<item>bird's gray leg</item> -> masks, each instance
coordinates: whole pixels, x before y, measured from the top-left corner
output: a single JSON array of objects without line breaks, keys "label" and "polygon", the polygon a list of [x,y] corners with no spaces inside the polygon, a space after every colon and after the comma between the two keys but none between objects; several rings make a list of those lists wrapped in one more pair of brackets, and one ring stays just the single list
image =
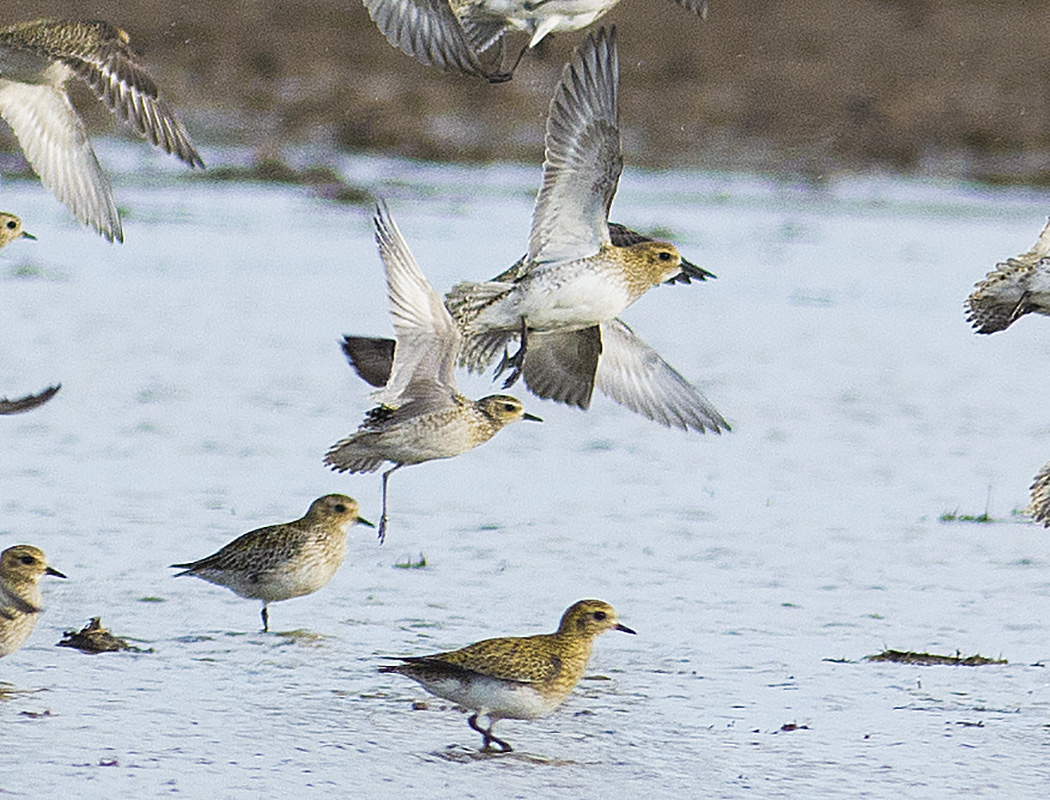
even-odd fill
[{"label": "bird's gray leg", "polygon": [[492,726],[489,727],[489,740],[500,747],[501,752],[512,752],[513,748],[505,741],[492,734]]},{"label": "bird's gray leg", "polygon": [[[501,72],[497,71],[489,73],[485,75],[486,79],[492,84],[505,82],[511,80],[513,76],[513,70],[506,72]],[[498,54],[494,59],[494,63],[498,69],[503,64],[505,53],[505,44],[504,37],[500,36],[498,43]]]},{"label": "bird's gray leg", "polygon": [[268,612],[267,603],[264,601],[261,613],[261,617],[263,622],[263,632],[268,632]]},{"label": "bird's gray leg", "polygon": [[382,510],[380,522],[378,529],[378,537],[381,545],[384,542],[387,523],[387,484],[389,475],[401,467],[403,464],[397,464],[382,474]]},{"label": "bird's gray leg", "polygon": [[1025,291],[1021,296],[1012,311],[1009,318],[1011,323],[1015,321],[1030,311],[1029,302],[1029,292]]},{"label": "bird's gray leg", "polygon": [[494,743],[499,746],[501,752],[511,752],[512,748],[508,743],[494,736],[492,732],[495,722],[490,723],[489,729],[482,728],[477,722],[479,713],[474,713],[468,720],[468,725],[483,736],[483,747],[480,749],[484,752],[490,749],[490,745]]},{"label": "bird's gray leg", "polygon": [[497,377],[502,371],[508,367],[512,367],[511,373],[505,381],[503,385],[503,389],[508,389],[517,381],[521,374],[527,349],[527,321],[525,317],[521,317],[520,346],[518,350],[514,355],[509,357],[505,354],[498,368]]},{"label": "bird's gray leg", "polygon": [[[529,49],[529,44],[526,44],[521,50],[512,67],[505,73],[506,77],[505,80],[510,80],[515,70],[516,70],[525,54]],[[501,74],[499,77],[503,77]]]}]

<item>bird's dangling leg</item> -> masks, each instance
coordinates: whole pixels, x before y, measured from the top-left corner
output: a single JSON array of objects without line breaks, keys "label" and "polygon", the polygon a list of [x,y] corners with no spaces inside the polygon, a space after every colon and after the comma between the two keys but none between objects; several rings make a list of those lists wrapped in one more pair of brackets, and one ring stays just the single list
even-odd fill
[{"label": "bird's dangling leg", "polygon": [[378,536],[380,544],[384,543],[388,517],[387,516],[387,484],[389,475],[401,467],[403,464],[397,464],[382,474],[382,510],[380,522],[378,528]]},{"label": "bird's dangling leg", "polygon": [[[496,71],[484,74],[490,84],[495,84],[510,81],[513,76],[513,70],[506,72]],[[505,42],[502,36],[498,39],[498,55],[493,59],[494,63],[497,67],[502,66],[505,54]]]},{"label": "bird's dangling leg", "polygon": [[263,623],[263,632],[268,632],[268,610],[266,602],[264,602],[262,607],[261,616]]},{"label": "bird's dangling leg", "polygon": [[512,356],[508,356],[505,351],[494,377],[499,377],[507,368],[511,368],[511,373],[503,384],[503,389],[509,389],[520,377],[524,366],[524,362],[527,349],[527,320],[523,317],[521,318],[520,345],[518,351]]}]

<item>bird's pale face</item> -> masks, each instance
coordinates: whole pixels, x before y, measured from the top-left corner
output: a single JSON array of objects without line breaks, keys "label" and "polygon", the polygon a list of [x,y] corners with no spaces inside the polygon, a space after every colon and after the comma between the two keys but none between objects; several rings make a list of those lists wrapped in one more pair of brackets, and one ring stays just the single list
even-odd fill
[{"label": "bird's pale face", "polygon": [[359,511],[358,502],[347,496],[339,494],[330,494],[319,498],[312,503],[308,512],[309,517],[321,520],[340,521],[357,518]]},{"label": "bird's pale face", "polygon": [[16,545],[5,550],[0,557],[0,576],[6,581],[17,583],[36,583],[42,575],[47,574],[54,575],[58,577],[66,577],[61,573],[48,566],[44,553],[37,548],[29,545]]},{"label": "bird's pale face", "polygon": [[630,263],[632,260],[652,285],[657,285],[677,275],[681,270],[681,255],[675,246],[666,242],[650,241],[636,244],[623,248],[625,257]]},{"label": "bird's pale face", "polygon": [[635,634],[633,630],[619,623],[615,611],[609,604],[599,600],[580,600],[567,610],[563,616],[559,628],[559,633],[570,633],[576,636],[593,637],[610,630],[617,630],[628,633]]},{"label": "bird's pale face", "polygon": [[23,224],[20,218],[12,214],[0,213],[0,246],[20,238],[36,238],[24,231]]},{"label": "bird's pale face", "polygon": [[517,398],[506,395],[491,395],[478,401],[484,412],[502,426],[521,419],[527,419],[540,422],[539,418],[525,412],[521,403]]}]

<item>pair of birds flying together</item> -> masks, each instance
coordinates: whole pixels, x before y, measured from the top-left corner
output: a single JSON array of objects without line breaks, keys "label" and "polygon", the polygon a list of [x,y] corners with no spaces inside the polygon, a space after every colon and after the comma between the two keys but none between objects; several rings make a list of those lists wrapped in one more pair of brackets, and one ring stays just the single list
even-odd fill
[{"label": "pair of birds flying together", "polygon": [[615,28],[588,36],[565,69],[551,104],[546,136],[546,157],[526,256],[492,281],[459,284],[442,300],[424,275],[384,204],[378,205],[374,219],[378,249],[385,269],[396,340],[346,336],[343,350],[361,377],[376,388],[377,407],[369,411],[359,431],[332,446],[324,461],[338,471],[371,472],[388,460],[395,465],[383,474],[383,509],[379,529],[382,540],[387,523],[387,478],[401,466],[458,455],[490,439],[503,427],[520,419],[534,419],[516,398],[499,393],[473,402],[459,394],[454,376],[457,365],[481,372],[503,351],[502,368],[512,369],[504,389],[521,377],[532,394],[588,409],[595,386],[635,412],[668,426],[718,433],[730,427],[704,396],[616,317],[656,284],[713,277],[682,259],[676,247],[607,222],[622,167],[618,114],[618,60]]}]

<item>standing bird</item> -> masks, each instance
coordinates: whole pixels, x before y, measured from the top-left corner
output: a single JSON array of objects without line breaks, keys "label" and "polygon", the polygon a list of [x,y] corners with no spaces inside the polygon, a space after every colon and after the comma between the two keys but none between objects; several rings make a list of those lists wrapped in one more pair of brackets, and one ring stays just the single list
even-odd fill
[{"label": "standing bird", "polygon": [[29,162],[44,183],[71,211],[78,220],[92,226],[109,241],[123,241],[121,222],[109,179],[97,159],[83,122],[71,103],[65,85],[73,76],[81,78],[110,110],[155,144],[195,168],[205,166],[182,125],[160,95],[157,86],[138,63],[125,32],[103,21],[38,20],[0,28],[0,116],[11,126]]},{"label": "standing bird", "polygon": [[1031,312],[1050,315],[1050,220],[1048,220],[1037,241],[1028,252],[1000,263],[978,283],[966,302],[968,322],[972,323],[977,333],[988,334],[1004,330],[1022,316]]},{"label": "standing bird", "polygon": [[336,471],[373,472],[388,460],[395,465],[382,474],[382,513],[378,535],[384,541],[387,522],[387,483],[390,475],[403,466],[460,455],[489,440],[506,425],[521,419],[541,421],[538,417],[525,413],[519,399],[498,393],[473,402],[459,393],[453,377],[462,337],[439,296],[426,279],[384,204],[379,204],[374,217],[377,244],[385,271],[397,346],[388,383],[373,395],[379,405],[369,411],[357,432],[333,445],[325,456],[325,463]]},{"label": "standing bird", "polygon": [[[550,33],[574,31],[590,25],[612,8],[620,0],[458,0],[364,0],[365,5],[378,28],[392,45],[426,65],[434,65],[497,82],[509,80],[525,52],[533,48]],[[530,37],[509,71],[503,72],[499,67],[485,68],[478,55],[497,46],[497,61],[502,63],[506,34],[514,31],[523,32]],[[703,18],[707,17],[707,0],[674,0],[680,5]]]},{"label": "standing bird", "polygon": [[345,559],[347,528],[356,522],[374,528],[372,523],[360,517],[358,503],[345,495],[329,494],[314,500],[304,517],[292,522],[264,527],[244,534],[215,553],[198,561],[169,565],[184,570],[173,577],[190,575],[229,589],[241,597],[262,600],[263,632],[268,631],[268,604],[313,593],[329,582]]},{"label": "standing bird", "polygon": [[37,238],[23,229],[23,223],[19,217],[11,213],[0,212],[0,249],[15,240],[22,238],[34,240]]},{"label": "standing bird", "polygon": [[28,545],[17,545],[8,548],[0,554],[0,657],[7,656],[21,648],[31,633],[42,610],[42,593],[37,583],[44,574],[66,579],[66,576],[48,565],[44,553],[38,548]]},{"label": "standing bird", "polygon": [[[547,155],[542,186],[537,201],[529,253],[491,282],[457,284],[444,300],[465,339],[459,365],[480,373],[504,351],[497,373],[513,368],[503,387],[507,389],[521,374],[528,389],[539,397],[589,409],[594,387],[631,410],[661,424],[699,432],[729,430],[728,424],[706,398],[615,315],[654,284],[703,280],[714,275],[682,259],[676,267],[660,268],[660,257],[675,249],[606,219],[622,164],[617,116],[618,64],[615,31],[588,36],[566,67],[551,104],[547,127]],[[392,341],[346,336],[342,349],[362,378],[373,385],[385,384],[395,350]],[[518,355],[506,355],[509,343],[521,341]],[[536,309],[516,319],[530,302]],[[504,313],[502,322],[492,320],[495,313]],[[580,256],[593,253],[567,262],[558,258]],[[639,259],[656,252],[656,260]]]},{"label": "standing bird", "polygon": [[[551,713],[565,700],[582,677],[591,653],[594,637],[614,629],[633,635],[635,631],[619,623],[613,608],[603,601],[590,599],[579,601],[566,610],[555,633],[529,636],[487,639],[457,650],[418,657],[401,657],[402,664],[379,667],[380,673],[397,673],[415,680],[431,693],[474,711],[468,720],[469,726],[483,736],[483,752],[495,743],[503,753],[511,751],[511,746],[493,734],[494,724],[502,719],[534,719]],[[482,715],[490,720],[487,729],[477,723]]]}]

